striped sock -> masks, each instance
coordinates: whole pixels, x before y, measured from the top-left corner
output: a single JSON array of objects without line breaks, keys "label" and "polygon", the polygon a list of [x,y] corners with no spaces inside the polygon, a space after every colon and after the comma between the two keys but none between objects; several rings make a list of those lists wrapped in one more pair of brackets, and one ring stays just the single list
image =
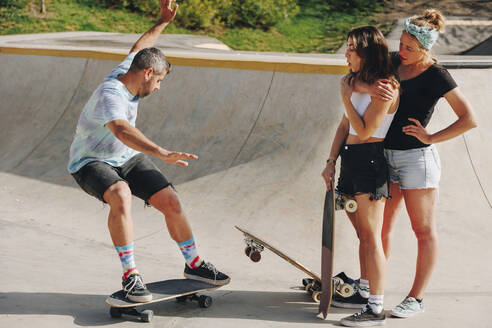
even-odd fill
[{"label": "striped sock", "polygon": [[178,244],[179,247],[188,265],[193,269],[199,267],[202,262],[202,261],[198,255],[197,250],[193,236],[192,238],[186,241],[179,243]]},{"label": "striped sock", "polygon": [[364,279],[360,279],[359,289],[359,293],[362,297],[367,298],[368,298],[370,294],[370,290],[369,281]]},{"label": "striped sock", "polygon": [[129,275],[134,273],[138,273],[138,271],[135,264],[134,255],[134,243],[132,242],[131,244],[124,246],[115,246],[115,248],[119,256],[122,265],[123,271],[123,278],[126,279]]},{"label": "striped sock", "polygon": [[384,299],[384,295],[371,295],[373,294],[369,295],[368,304],[368,305],[374,313],[378,314],[382,312],[383,310]]}]

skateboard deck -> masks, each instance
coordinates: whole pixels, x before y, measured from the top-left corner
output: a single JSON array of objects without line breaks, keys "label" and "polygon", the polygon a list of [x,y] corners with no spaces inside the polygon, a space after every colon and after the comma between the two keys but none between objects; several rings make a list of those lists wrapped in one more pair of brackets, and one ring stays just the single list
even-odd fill
[{"label": "skateboard deck", "polygon": [[199,293],[215,290],[223,286],[214,285],[199,281],[187,279],[175,279],[171,280],[158,281],[146,284],[147,289],[152,293],[153,297],[152,301],[141,303],[132,301],[126,298],[126,292],[122,290],[115,292],[106,299],[106,303],[110,306],[110,313],[111,317],[118,318],[123,314],[138,317],[143,321],[148,322],[152,320],[153,314],[153,310],[142,310],[137,308],[145,305],[172,299],[176,299],[183,302],[187,300],[197,301],[201,307],[208,308],[212,303],[212,297],[203,295],[196,295]]},{"label": "skateboard deck", "polygon": [[[308,275],[319,285],[321,284],[321,279],[319,275],[310,270],[302,264],[291,257],[282,251],[268,243],[261,238],[253,234],[242,228],[235,226],[235,228],[242,232],[245,237],[245,241],[247,246],[245,250],[246,255],[254,262],[260,261],[261,257],[260,253],[266,248],[268,249],[295,267]],[[320,292],[315,288],[311,288],[307,287],[306,290],[311,294],[314,301],[319,302]],[[311,284],[310,287],[314,287]]]},{"label": "skateboard deck", "polygon": [[332,299],[333,285],[331,282],[333,277],[334,237],[335,213],[335,204],[333,183],[332,181],[330,190],[326,192],[323,212],[322,239],[321,273],[322,281],[322,290],[318,313],[321,313],[326,320],[326,318],[330,308]]}]

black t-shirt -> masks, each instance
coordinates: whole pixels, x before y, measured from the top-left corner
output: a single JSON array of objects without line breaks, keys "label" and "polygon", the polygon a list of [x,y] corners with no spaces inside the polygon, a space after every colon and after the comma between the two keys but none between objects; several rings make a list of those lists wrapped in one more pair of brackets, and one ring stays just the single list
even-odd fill
[{"label": "black t-shirt", "polygon": [[[403,127],[414,123],[408,120],[408,118],[413,118],[418,120],[426,128],[434,111],[435,105],[440,98],[449,91],[458,86],[447,70],[443,67],[437,64],[433,65],[416,77],[408,80],[400,81],[402,91],[400,98],[399,106],[385,139],[385,148],[390,149],[403,150],[427,147],[428,145],[421,142],[415,137],[407,135],[402,132]],[[392,64],[396,71],[401,62],[398,53],[391,53]]]}]

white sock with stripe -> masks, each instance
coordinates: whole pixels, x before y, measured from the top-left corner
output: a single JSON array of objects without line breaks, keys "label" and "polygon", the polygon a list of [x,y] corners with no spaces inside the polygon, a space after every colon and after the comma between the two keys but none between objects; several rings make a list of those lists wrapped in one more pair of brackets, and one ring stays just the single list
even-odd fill
[{"label": "white sock with stripe", "polygon": [[369,281],[364,279],[360,279],[359,288],[359,293],[362,297],[367,298],[368,298],[370,294],[370,290]]},{"label": "white sock with stripe", "polygon": [[384,299],[384,295],[374,295],[370,294],[369,297],[368,302],[368,306],[371,308],[372,312],[378,314],[382,312],[383,311]]}]

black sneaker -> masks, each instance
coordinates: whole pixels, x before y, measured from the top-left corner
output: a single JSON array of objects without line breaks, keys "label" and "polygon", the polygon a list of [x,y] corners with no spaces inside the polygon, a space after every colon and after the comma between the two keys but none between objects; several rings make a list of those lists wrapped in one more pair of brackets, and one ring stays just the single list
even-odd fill
[{"label": "black sneaker", "polygon": [[364,307],[368,302],[368,298],[363,298],[357,290],[352,296],[348,297],[345,298],[339,295],[337,295],[333,296],[331,305],[337,307],[342,308],[346,308],[359,309]]},{"label": "black sneaker", "polygon": [[385,325],[386,316],[383,310],[381,313],[375,314],[369,306],[365,306],[360,312],[356,313],[351,316],[341,319],[340,323],[345,326],[354,327],[361,327],[374,326]]},{"label": "black sneaker", "polygon": [[213,285],[222,286],[228,284],[230,281],[230,277],[219,271],[209,262],[202,261],[201,265],[195,269],[190,268],[187,264],[185,266],[184,275],[186,278],[200,281],[208,283]]},{"label": "black sneaker", "polygon": [[131,275],[123,280],[122,284],[124,292],[127,292],[126,296],[130,301],[141,303],[148,302],[152,300],[152,294],[148,290],[143,282],[142,277],[137,273]]}]

